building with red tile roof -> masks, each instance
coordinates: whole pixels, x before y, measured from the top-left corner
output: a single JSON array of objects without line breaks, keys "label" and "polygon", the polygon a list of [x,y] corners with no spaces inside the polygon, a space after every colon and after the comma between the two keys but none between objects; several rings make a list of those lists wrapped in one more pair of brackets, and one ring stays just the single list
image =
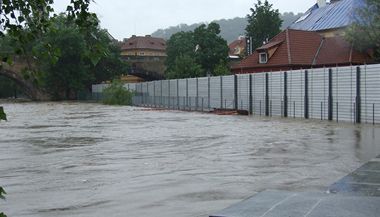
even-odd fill
[{"label": "building with red tile roof", "polygon": [[370,63],[371,59],[368,54],[359,52],[354,50],[353,46],[346,41],[340,36],[326,38],[316,32],[297,30],[287,29],[277,35],[266,44],[256,49],[254,53],[243,60],[238,64],[232,67],[232,73],[250,73],[291,70],[326,67],[364,64],[365,63]]},{"label": "building with red tile roof", "polygon": [[162,78],[166,69],[165,64],[164,64],[167,56],[166,53],[166,41],[161,38],[151,37],[150,35],[144,36],[135,36],[135,35],[130,38],[123,41],[121,48],[121,55],[123,59],[127,62],[131,64],[133,73],[138,71],[141,74],[149,74],[151,75],[156,74],[153,79]]},{"label": "building with red tile roof", "polygon": [[131,55],[142,56],[166,56],[166,43],[165,39],[152,37],[148,35],[144,37],[142,36],[135,36],[135,35],[130,38],[125,40],[122,46],[122,55],[131,56]]},{"label": "building with red tile roof", "polygon": [[229,56],[233,58],[234,57],[240,58],[241,57],[245,55],[247,43],[246,42],[246,38],[244,36],[240,36],[238,39],[229,44]]}]

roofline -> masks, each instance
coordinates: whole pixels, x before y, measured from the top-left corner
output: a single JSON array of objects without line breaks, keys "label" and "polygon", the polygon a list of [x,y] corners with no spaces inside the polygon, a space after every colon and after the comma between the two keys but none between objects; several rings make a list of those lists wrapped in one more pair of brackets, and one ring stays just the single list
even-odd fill
[{"label": "roofline", "polygon": [[146,48],[125,48],[123,49],[122,47],[121,51],[136,50],[145,50],[160,51],[164,51],[165,53],[166,49],[160,49]]},{"label": "roofline", "polygon": [[[234,67],[230,68],[233,70],[250,69],[259,69],[283,67],[299,67],[305,69],[319,68],[330,67],[342,66],[357,65],[363,65],[363,63],[353,62],[342,62],[344,63],[326,64],[311,65],[297,64],[287,64],[277,65],[273,65],[258,67]],[[368,63],[367,63],[365,64],[370,64]]]}]

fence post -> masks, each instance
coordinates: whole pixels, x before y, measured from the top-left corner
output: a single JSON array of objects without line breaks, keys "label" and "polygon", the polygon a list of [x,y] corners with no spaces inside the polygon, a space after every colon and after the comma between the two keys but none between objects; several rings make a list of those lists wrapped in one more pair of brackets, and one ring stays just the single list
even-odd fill
[{"label": "fence post", "polygon": [[180,110],[180,104],[179,89],[179,81],[178,78],[176,84],[177,82],[177,92],[176,90],[177,94],[177,109]]},{"label": "fence post", "polygon": [[220,108],[223,109],[223,78],[224,77],[220,76],[220,98],[221,96],[220,101]]},{"label": "fence post", "polygon": [[356,70],[356,123],[361,123],[361,71],[360,67],[357,67]]},{"label": "fence post", "polygon": [[195,107],[196,105],[196,111],[198,111],[199,107],[199,88],[198,84],[199,86],[198,78],[197,76],[196,81],[196,102]]},{"label": "fence post", "polygon": [[309,119],[309,76],[308,76],[309,74],[307,70],[305,72],[305,83],[304,88],[305,88],[304,105],[304,115],[305,119]]},{"label": "fence post", "polygon": [[153,94],[153,102],[155,108],[156,106],[156,81],[153,81],[153,89],[154,87]]},{"label": "fence post", "polygon": [[234,76],[234,109],[237,110],[238,110],[238,78],[236,74]]},{"label": "fence post", "polygon": [[333,120],[333,87],[332,89],[333,82],[332,69],[330,68],[328,72],[328,120],[331,121]]},{"label": "fence post", "polygon": [[253,113],[253,100],[252,85],[252,74],[249,74],[249,114],[252,115]]},{"label": "fence post", "polygon": [[188,91],[188,79],[186,79],[186,106],[188,109],[189,105],[189,97],[188,94],[189,96]]},{"label": "fence post", "polygon": [[146,104],[145,102],[146,106],[150,107],[149,106],[150,102],[149,101],[149,82],[145,83],[147,84],[147,89],[146,87],[147,92],[146,97]]},{"label": "fence post", "polygon": [[164,106],[163,105],[162,94],[163,96],[162,85],[162,80],[160,80],[160,107]]},{"label": "fence post", "polygon": [[171,101],[170,103],[171,99],[170,101],[171,96],[170,92],[171,94],[171,87],[170,89],[171,84],[170,86],[170,80],[168,80],[168,109],[170,109],[170,105]]},{"label": "fence post", "polygon": [[283,110],[284,114],[284,117],[288,117],[288,81],[287,83],[288,79],[288,76],[287,72],[284,72],[284,107],[283,105],[284,111]]},{"label": "fence post", "polygon": [[265,116],[269,116],[269,75],[267,72],[265,75]]},{"label": "fence post", "polygon": [[211,98],[210,100],[211,97],[210,94],[210,74],[208,77],[208,108],[210,111],[211,106],[210,105]]}]

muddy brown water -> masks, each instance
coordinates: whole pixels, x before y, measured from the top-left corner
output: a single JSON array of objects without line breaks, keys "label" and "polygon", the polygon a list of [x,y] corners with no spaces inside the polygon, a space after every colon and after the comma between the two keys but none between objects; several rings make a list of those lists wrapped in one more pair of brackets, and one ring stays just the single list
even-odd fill
[{"label": "muddy brown water", "polygon": [[145,111],[141,108],[109,106],[81,103],[3,103],[9,122],[0,122],[0,183],[8,193],[6,201],[0,201],[0,210],[11,216],[45,217],[56,216],[78,217],[129,216],[133,217],[148,216],[179,217],[207,216],[265,189],[274,189],[296,191],[326,191],[328,186],[380,153],[380,128],[367,125],[340,124],[325,122],[288,119],[272,119],[261,117],[226,116],[174,111]]}]

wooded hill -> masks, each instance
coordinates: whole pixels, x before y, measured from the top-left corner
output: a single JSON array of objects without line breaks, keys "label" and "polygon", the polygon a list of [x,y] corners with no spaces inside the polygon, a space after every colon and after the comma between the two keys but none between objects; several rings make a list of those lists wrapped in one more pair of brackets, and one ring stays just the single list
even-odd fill
[{"label": "wooded hill", "polygon": [[[221,36],[229,43],[235,40],[240,36],[245,34],[245,29],[247,25],[247,18],[242,18],[236,17],[238,18],[217,20],[213,21],[219,24],[221,28]],[[184,24],[179,24],[178,26],[174,26],[164,29],[160,29],[151,34],[152,36],[161,38],[168,39],[174,34],[181,31],[192,31],[204,23],[199,23],[190,25]],[[296,14],[292,12],[286,12],[281,15],[281,19],[284,21],[281,29],[285,29],[297,19],[302,15],[302,13]]]}]

